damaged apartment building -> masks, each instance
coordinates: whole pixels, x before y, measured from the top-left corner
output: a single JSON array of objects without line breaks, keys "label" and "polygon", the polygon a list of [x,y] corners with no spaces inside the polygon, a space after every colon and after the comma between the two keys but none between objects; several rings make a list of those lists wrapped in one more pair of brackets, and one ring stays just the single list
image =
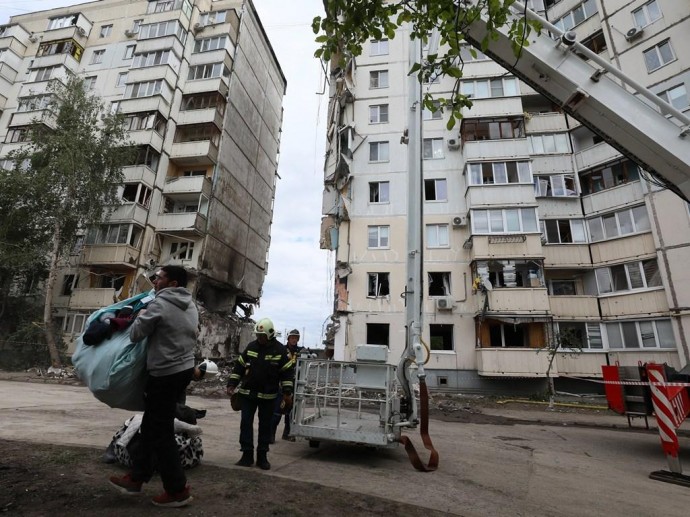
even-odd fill
[{"label": "damaged apartment building", "polygon": [[[690,218],[686,201],[660,186],[647,173],[546,98],[478,51],[462,48],[463,74],[459,88],[474,102],[454,129],[447,130],[444,110],[422,112],[424,274],[422,337],[431,349],[425,369],[431,389],[541,388],[548,371],[560,385],[590,386],[568,378],[601,378],[601,364],[632,366],[651,361],[681,368],[688,363],[689,300],[687,266],[690,259]],[[358,57],[331,61],[321,247],[334,252],[334,305],[326,342],[334,359],[354,361],[357,344],[387,344],[396,362],[406,345],[405,311],[408,161],[404,135],[408,122],[409,28],[402,26],[393,38],[367,41]],[[690,31],[690,7],[672,0],[534,0],[527,4],[562,30],[576,31],[578,41],[680,110],[689,110],[690,56],[684,52]],[[437,76],[420,87],[438,97],[450,97],[455,79]],[[552,365],[546,347],[560,346]]]},{"label": "damaged apartment building", "polygon": [[125,115],[129,138],[136,146],[136,153],[123,171],[126,180],[119,190],[122,202],[101,226],[85,230],[58,279],[53,303],[70,352],[91,311],[151,288],[150,277],[161,265],[184,265],[192,274],[191,286],[202,312],[201,355],[225,358],[260,298],[266,273],[286,81],[251,0],[103,0],[15,16],[0,29],[0,107],[1,159],[24,143],[25,129],[41,113],[50,81],[63,81],[70,74],[82,75],[87,86],[115,111]]}]

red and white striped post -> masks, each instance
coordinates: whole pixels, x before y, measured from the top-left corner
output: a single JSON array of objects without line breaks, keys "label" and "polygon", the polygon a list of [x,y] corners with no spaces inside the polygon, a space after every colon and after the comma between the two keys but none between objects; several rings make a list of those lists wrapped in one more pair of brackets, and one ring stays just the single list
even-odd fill
[{"label": "red and white striped post", "polygon": [[646,368],[652,397],[652,401],[663,449],[666,456],[670,471],[675,474],[683,474],[679,456],[679,444],[676,430],[683,421],[689,409],[687,392],[683,386],[669,386],[666,382],[664,365],[658,364],[647,364]]}]

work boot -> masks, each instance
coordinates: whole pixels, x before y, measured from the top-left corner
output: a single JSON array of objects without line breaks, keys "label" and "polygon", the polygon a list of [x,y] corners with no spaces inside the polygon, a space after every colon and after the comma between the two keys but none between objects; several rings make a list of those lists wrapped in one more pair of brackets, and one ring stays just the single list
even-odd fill
[{"label": "work boot", "polygon": [[272,467],[267,459],[267,452],[265,451],[258,451],[257,454],[257,458],[256,462],[257,466],[263,470],[268,470]]},{"label": "work boot", "polygon": [[242,456],[235,464],[235,465],[239,466],[250,467],[254,464],[253,453],[252,451],[243,451]]}]

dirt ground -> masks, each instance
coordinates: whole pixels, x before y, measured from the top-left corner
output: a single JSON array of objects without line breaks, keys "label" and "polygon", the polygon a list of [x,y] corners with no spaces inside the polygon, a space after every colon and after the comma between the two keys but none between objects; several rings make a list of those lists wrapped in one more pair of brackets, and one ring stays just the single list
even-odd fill
[{"label": "dirt ground", "polygon": [[[89,515],[114,516],[135,514],[145,516],[154,515],[171,510],[154,507],[149,500],[161,490],[160,478],[156,477],[146,486],[142,496],[124,496],[108,485],[107,478],[111,475],[126,472],[122,467],[101,462],[102,450],[87,448],[30,444],[24,442],[0,440],[0,511],[13,515]],[[286,516],[317,515],[366,516],[384,515],[433,517],[442,513],[385,499],[268,475],[255,468],[219,468],[203,464],[186,472],[196,501],[186,508],[178,511],[178,515],[210,516],[231,514],[235,516],[275,515]],[[434,396],[430,408],[430,417],[452,422],[503,425],[516,424],[518,420],[483,414],[481,408],[496,407],[501,401],[484,397],[448,397]],[[61,375],[51,376],[40,370],[31,370],[24,372],[0,372],[0,379],[17,381],[81,385],[68,370]],[[190,394],[209,397],[225,397],[223,382],[216,377],[190,385]],[[511,409],[521,406],[512,402]]]}]

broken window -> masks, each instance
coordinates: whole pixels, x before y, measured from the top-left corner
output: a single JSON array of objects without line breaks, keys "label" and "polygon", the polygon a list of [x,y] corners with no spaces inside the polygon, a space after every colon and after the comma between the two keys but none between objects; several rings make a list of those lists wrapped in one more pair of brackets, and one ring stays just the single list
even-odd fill
[{"label": "broken window", "polygon": [[554,296],[571,296],[577,294],[576,286],[576,282],[573,280],[550,280],[550,294]]},{"label": "broken window", "polygon": [[194,242],[184,241],[186,242],[172,242],[170,249],[170,258],[174,260],[191,260],[193,256],[194,248]]},{"label": "broken window", "polygon": [[525,138],[524,127],[524,121],[522,117],[505,117],[507,118],[463,119],[461,130],[461,134],[463,142],[485,140]]},{"label": "broken window", "polygon": [[497,288],[534,287],[544,287],[543,272],[543,266],[541,261],[533,260],[483,260],[475,262],[474,269],[474,276],[479,277],[490,282],[492,287]]},{"label": "broken window", "polygon": [[449,296],[451,293],[451,285],[450,281],[451,277],[451,272],[428,272],[428,292],[429,296]]},{"label": "broken window", "polygon": [[389,287],[389,273],[368,273],[368,290],[367,297],[384,297],[389,296],[390,292]]},{"label": "broken window", "polygon": [[454,351],[453,338],[453,325],[449,324],[429,324],[430,332],[430,349],[433,351]]},{"label": "broken window", "polygon": [[373,344],[384,345],[389,347],[389,324],[381,323],[366,323],[366,344]]},{"label": "broken window", "polygon": [[544,237],[549,244],[576,243],[586,243],[587,239],[584,224],[584,220],[580,219],[564,219],[558,220],[548,219],[541,221],[543,239]]},{"label": "broken window", "polygon": [[390,201],[389,192],[390,188],[390,184],[387,180],[383,182],[369,182],[369,203],[389,203]]},{"label": "broken window", "polygon": [[447,201],[447,183],[446,179],[429,179],[424,181],[424,185],[425,201]]},{"label": "broken window", "polygon": [[466,166],[469,174],[469,181],[471,185],[505,184],[512,183],[531,183],[532,179],[529,161],[513,161],[509,162],[493,162],[471,163]]},{"label": "broken window", "polygon": [[73,274],[66,274],[63,278],[61,293],[62,296],[70,296],[73,290],[78,284],[78,276]]}]

